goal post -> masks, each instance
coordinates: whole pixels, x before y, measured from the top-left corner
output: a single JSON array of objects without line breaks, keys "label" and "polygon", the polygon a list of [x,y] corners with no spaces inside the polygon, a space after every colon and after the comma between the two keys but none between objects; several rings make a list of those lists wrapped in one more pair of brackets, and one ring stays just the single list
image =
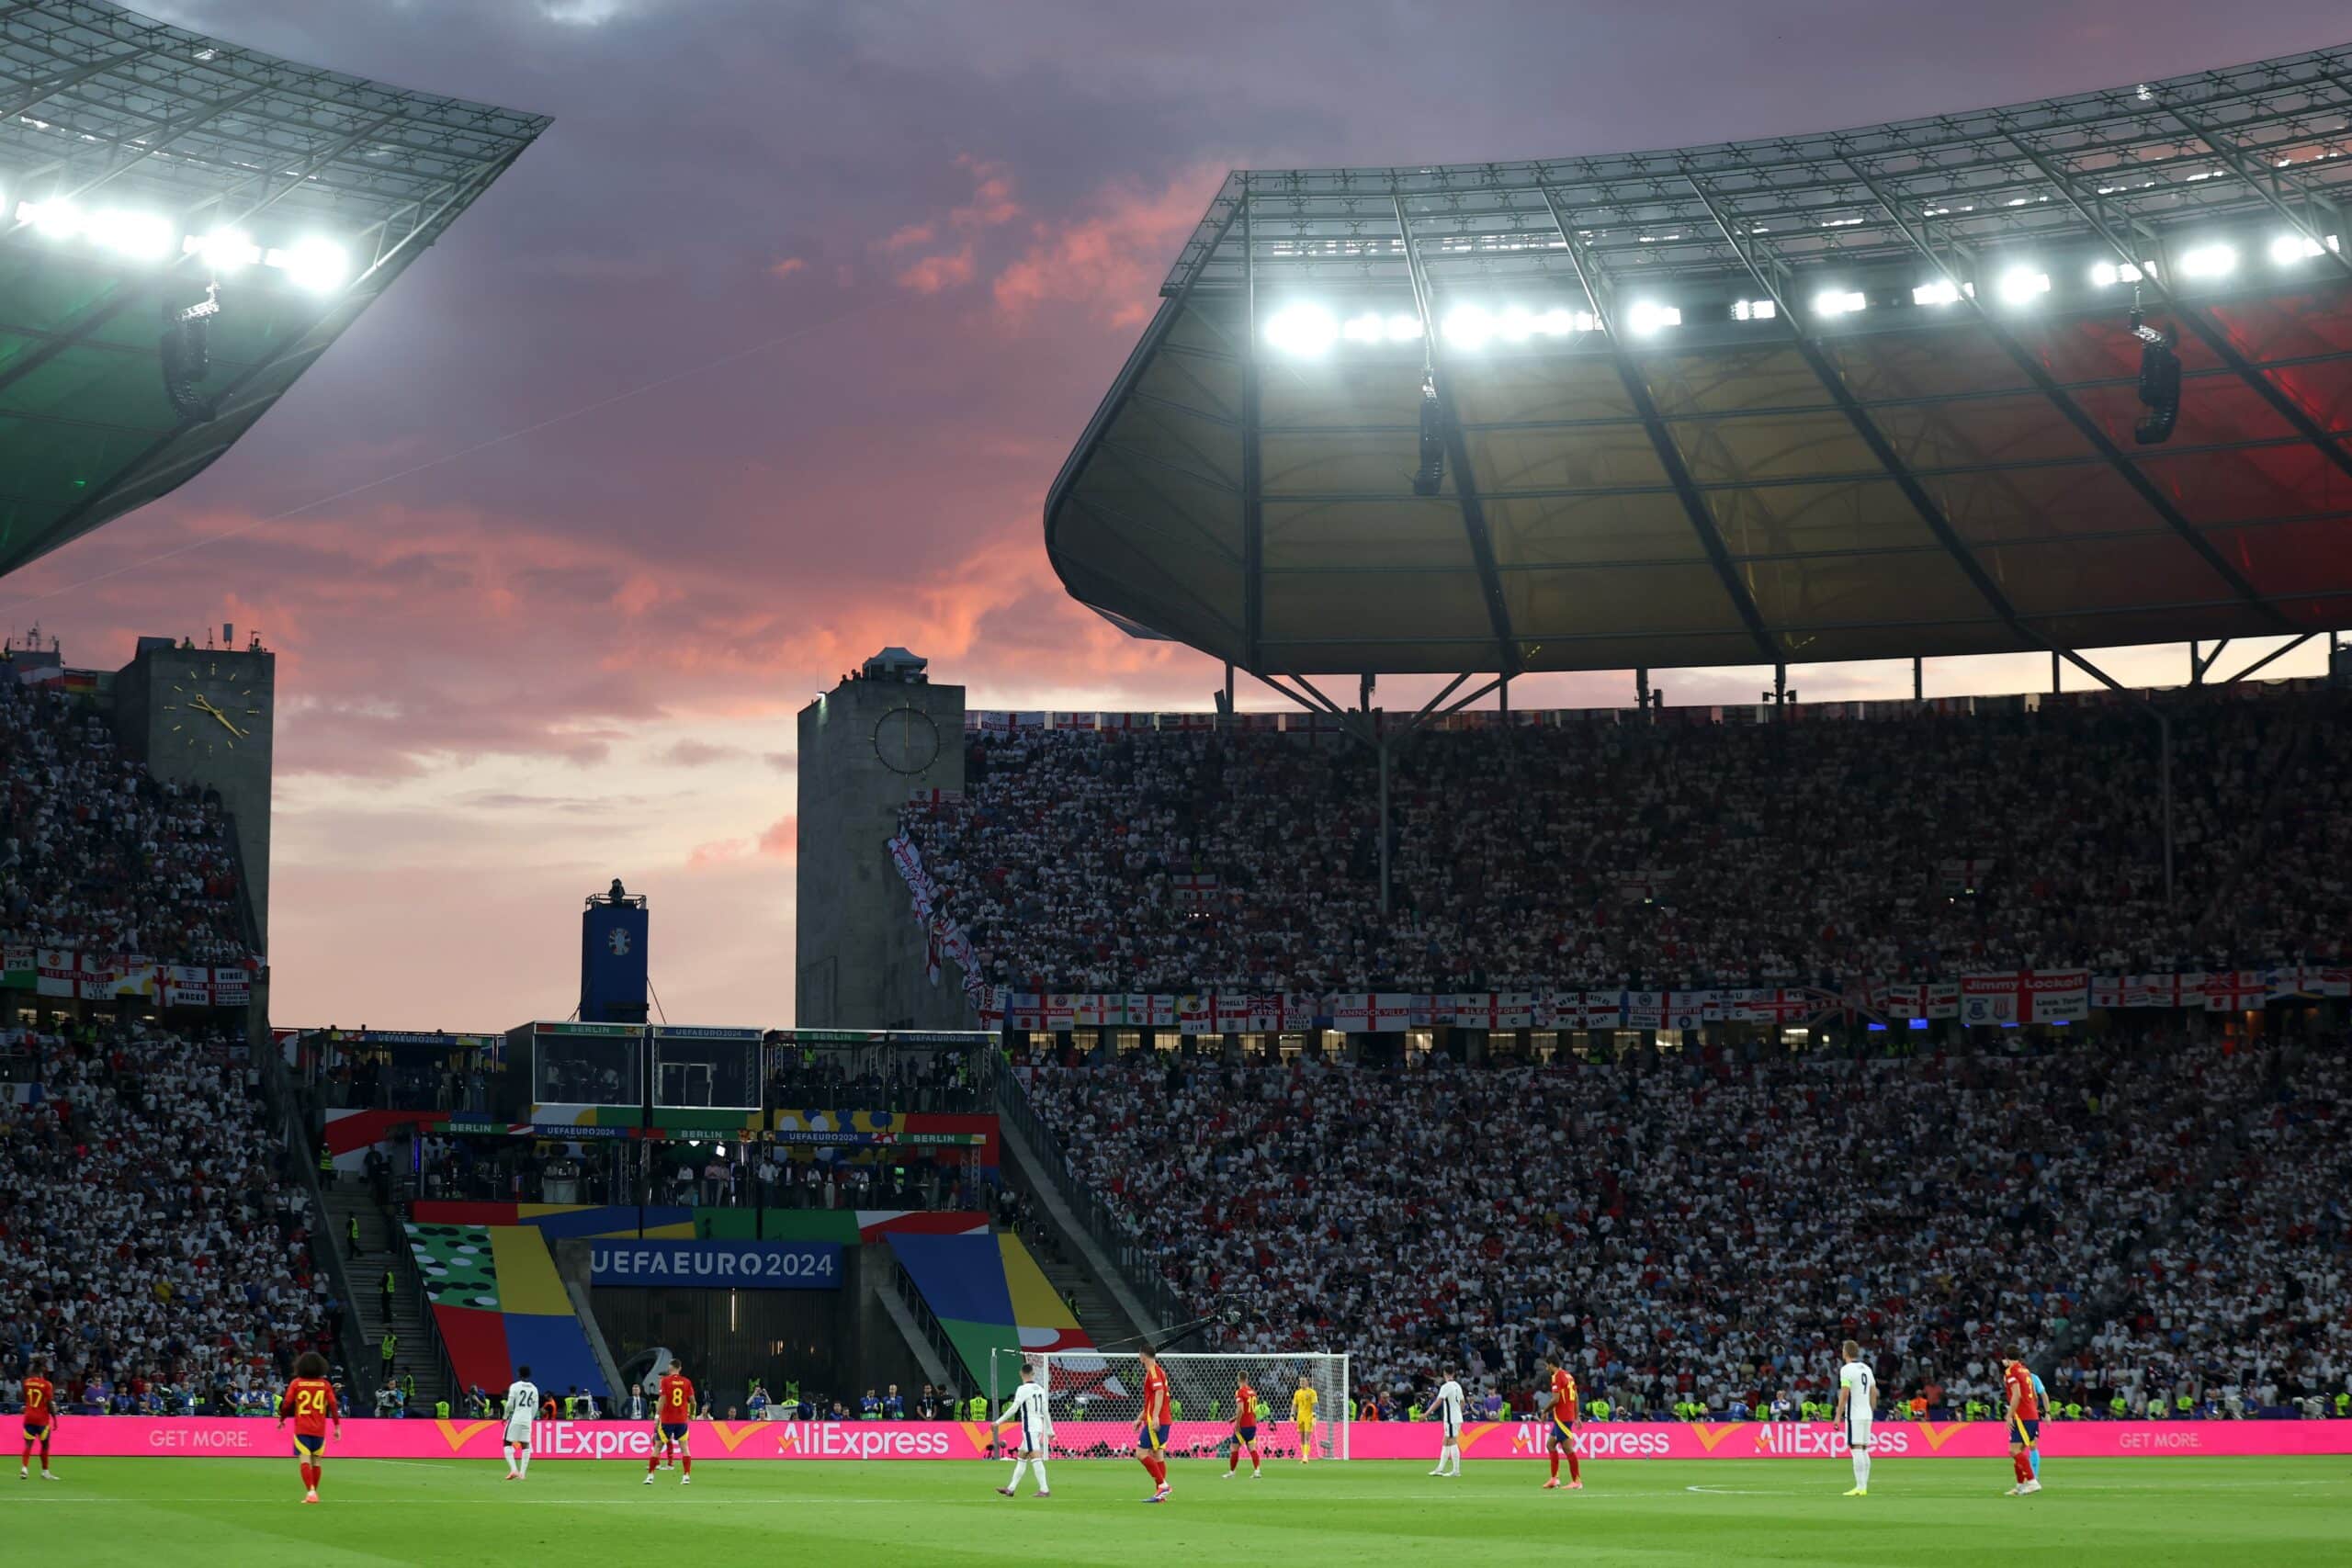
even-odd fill
[{"label": "goal post", "polygon": [[[1224,1457],[1233,1441],[1237,1385],[1245,1380],[1256,1393],[1260,1408],[1257,1440],[1262,1456],[1299,1458],[1301,1437],[1293,1417],[1293,1396],[1303,1376],[1317,1396],[1310,1457],[1323,1460],[1350,1458],[1349,1356],[1344,1352],[1170,1352],[1158,1356],[1170,1387],[1172,1422],[1167,1450],[1171,1457]],[[1001,1414],[1023,1378],[1023,1362],[1035,1363],[1049,1399],[1057,1453],[1066,1457],[1122,1457],[1133,1453],[1141,1413],[1142,1371],[1136,1352],[1085,1349],[1021,1352],[1000,1347],[991,1350],[989,1372],[991,1417]]]}]

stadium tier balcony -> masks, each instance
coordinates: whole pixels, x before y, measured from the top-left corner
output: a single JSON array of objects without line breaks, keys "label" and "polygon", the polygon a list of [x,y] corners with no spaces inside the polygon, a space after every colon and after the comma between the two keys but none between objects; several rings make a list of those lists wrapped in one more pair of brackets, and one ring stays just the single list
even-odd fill
[{"label": "stadium tier balcony", "polygon": [[1719,1047],[1679,1057],[1635,1052],[1611,1064],[1467,1066],[1438,1055],[1383,1066],[1233,1060],[1144,1051],[1044,1061],[1023,1069],[1032,1102],[1090,1185],[1191,1310],[1224,1324],[1231,1348],[1348,1348],[1368,1393],[1407,1403],[1453,1368],[1523,1411],[1540,1355],[1555,1347],[1571,1357],[1586,1393],[1622,1416],[1834,1400],[1835,1345],[1850,1335],[1867,1345],[1888,1396],[1951,1415],[1996,1397],[2003,1346],[2075,1347],[2054,1371],[2057,1393],[2107,1415],[2110,1399],[2189,1396],[2201,1412],[2337,1391],[2352,1365],[2346,1116],[2352,1111],[2352,1053],[2339,1034],[2320,1044],[2248,1045],[2165,1030],[2087,1049],[2017,1043],[1991,1054],[1861,1059],[1779,1058]]},{"label": "stadium tier balcony", "polygon": [[1392,907],[1381,908],[1377,785],[1373,753],[1337,736],[1216,729],[1046,729],[973,739],[964,795],[910,802],[901,826],[941,892],[933,909],[969,938],[981,983],[1023,992],[1420,991],[1848,984],[2071,966],[2147,973],[2339,959],[2352,932],[2352,703],[2341,692],[2235,687],[2161,696],[2174,731],[2175,892],[2166,901],[2158,732],[2135,703],[2095,699],[1845,722],[1648,723],[1631,714],[1424,734],[1396,752],[1392,781]]}]

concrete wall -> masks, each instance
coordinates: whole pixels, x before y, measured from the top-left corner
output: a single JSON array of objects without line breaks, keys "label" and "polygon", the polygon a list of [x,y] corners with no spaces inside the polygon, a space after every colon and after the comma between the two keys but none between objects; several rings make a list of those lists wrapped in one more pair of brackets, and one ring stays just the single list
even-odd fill
[{"label": "concrete wall", "polygon": [[[118,739],[161,780],[215,788],[232,815],[257,926],[266,954],[270,901],[270,852],[275,703],[275,654],[250,649],[188,649],[144,648],[115,679],[115,728]],[[186,705],[198,694],[231,716],[242,736]]]},{"label": "concrete wall", "polygon": [[975,1026],[952,965],[935,987],[925,978],[925,942],[911,912],[907,890],[886,852],[903,805],[914,790],[963,789],[965,691],[959,686],[859,680],[844,682],[799,713],[796,1022],[802,1027],[954,1029]]}]

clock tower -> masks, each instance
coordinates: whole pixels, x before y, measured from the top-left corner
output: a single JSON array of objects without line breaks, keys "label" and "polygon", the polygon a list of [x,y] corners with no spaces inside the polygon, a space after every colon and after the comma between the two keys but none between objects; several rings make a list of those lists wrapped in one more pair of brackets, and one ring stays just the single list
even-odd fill
[{"label": "clock tower", "polygon": [[952,965],[936,987],[926,978],[926,941],[887,848],[910,795],[922,790],[961,791],[965,782],[965,689],[929,682],[925,660],[891,647],[805,708],[798,715],[796,1021],[800,1027],[970,1029],[977,1026]]},{"label": "clock tower", "polygon": [[275,673],[274,655],[254,640],[247,648],[193,648],[164,637],[141,637],[133,660],[115,679],[118,739],[159,779],[214,790],[233,819],[244,875],[266,954],[267,951]]}]

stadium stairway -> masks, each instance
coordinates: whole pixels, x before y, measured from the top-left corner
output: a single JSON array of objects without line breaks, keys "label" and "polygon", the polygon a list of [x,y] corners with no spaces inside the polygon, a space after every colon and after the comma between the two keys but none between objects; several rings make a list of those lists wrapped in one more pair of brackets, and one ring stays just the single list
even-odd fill
[{"label": "stadium stairway", "polygon": [[1072,1305],[1081,1325],[1097,1344],[1132,1344],[1148,1323],[1157,1326],[1139,1298],[1121,1275],[1115,1264],[1079,1223],[1068,1201],[1012,1117],[1001,1120],[1002,1173],[1032,1196],[1051,1235],[1033,1237],[1031,1250],[1054,1291]]},{"label": "stadium stairway", "polygon": [[[355,1384],[368,1391],[359,1413],[371,1415],[380,1365],[377,1353],[387,1323],[396,1337],[395,1377],[414,1377],[418,1398],[412,1416],[430,1416],[436,1401],[447,1398],[456,1406],[458,1390],[451,1388],[438,1338],[424,1314],[421,1296],[404,1243],[394,1246],[395,1225],[365,1189],[337,1184],[323,1189],[332,1231],[354,1289],[353,1314],[363,1339],[364,1361],[355,1371]],[[388,1315],[380,1283],[388,1268],[393,1274],[395,1285]],[[355,1252],[348,1240],[352,1220],[358,1221],[359,1246]]]}]

